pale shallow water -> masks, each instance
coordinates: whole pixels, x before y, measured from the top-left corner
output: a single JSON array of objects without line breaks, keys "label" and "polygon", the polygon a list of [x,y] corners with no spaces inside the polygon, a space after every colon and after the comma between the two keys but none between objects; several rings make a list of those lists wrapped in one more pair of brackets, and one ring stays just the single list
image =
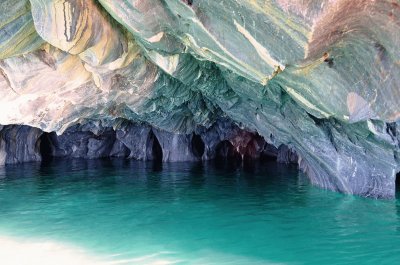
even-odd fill
[{"label": "pale shallow water", "polygon": [[[35,259],[40,264],[54,264],[54,259],[71,264],[336,264],[400,264],[400,204],[398,200],[375,200],[338,194],[312,187],[294,168],[269,162],[244,168],[231,165],[218,166],[214,164],[182,163],[156,164],[122,160],[73,160],[54,163],[44,166],[34,162],[0,169],[0,264],[35,264]],[[21,263],[21,257],[31,262]]]}]

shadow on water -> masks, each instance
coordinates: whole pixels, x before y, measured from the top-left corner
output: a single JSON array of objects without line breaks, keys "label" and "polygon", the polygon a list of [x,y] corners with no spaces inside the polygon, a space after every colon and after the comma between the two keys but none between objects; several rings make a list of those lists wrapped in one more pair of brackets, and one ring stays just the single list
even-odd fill
[{"label": "shadow on water", "polygon": [[158,177],[159,180],[168,175],[178,173],[182,174],[193,183],[203,183],[205,179],[216,178],[229,179],[233,180],[240,178],[244,181],[255,179],[260,179],[266,182],[283,181],[290,179],[290,182],[296,182],[298,173],[297,167],[293,165],[285,165],[270,161],[241,160],[235,156],[228,158],[220,158],[215,160],[203,162],[186,162],[164,163],[158,159],[146,162],[120,158],[110,159],[94,159],[90,160],[82,159],[62,159],[57,158],[44,160],[41,162],[36,162],[5,166],[0,172],[1,178],[13,179],[24,178],[35,178],[44,183],[50,183],[56,179],[65,181],[96,180],[105,178],[116,175],[136,177]]},{"label": "shadow on water", "polygon": [[297,166],[281,164],[271,161],[239,160],[235,155],[227,159],[223,158],[204,162],[189,162],[162,163],[159,159],[146,162],[120,158],[110,159],[95,159],[91,160],[79,159],[59,159],[47,160],[40,163],[28,163],[17,165],[9,165],[4,168],[3,177],[10,180],[30,179],[32,186],[37,190],[37,194],[44,194],[68,187],[91,191],[116,189],[120,192],[126,192],[127,187],[137,188],[141,187],[151,194],[163,194],[173,188],[186,189],[192,193],[198,191],[215,193],[215,197],[225,194],[224,196],[248,196],[261,199],[271,200],[271,198],[285,200],[288,192],[294,193],[292,203],[302,206],[306,205],[308,200],[307,192],[309,187],[298,170]]}]

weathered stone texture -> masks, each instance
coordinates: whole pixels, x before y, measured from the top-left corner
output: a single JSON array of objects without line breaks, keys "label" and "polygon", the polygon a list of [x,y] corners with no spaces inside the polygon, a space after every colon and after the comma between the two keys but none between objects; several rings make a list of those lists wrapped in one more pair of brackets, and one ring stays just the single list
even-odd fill
[{"label": "weathered stone texture", "polygon": [[[57,132],[50,137],[58,142],[54,155],[91,158],[107,156],[128,157],[145,160],[158,158],[161,147],[164,161],[212,159],[220,154],[234,154],[240,157],[257,157],[263,154],[276,155],[281,162],[298,161],[301,168],[315,185],[332,190],[372,197],[394,197],[395,175],[399,171],[400,67],[400,3],[392,0],[246,0],[194,1],[176,0],[20,0],[16,1],[4,0],[0,4],[0,124],[30,125],[46,132]],[[7,132],[2,129],[0,143],[0,162],[41,159],[33,150],[17,151],[21,156],[11,155],[9,146],[12,137],[34,139],[16,132]],[[82,125],[103,121],[105,131],[85,130]],[[277,148],[265,148],[265,141]],[[225,125],[223,119],[233,121]]]}]

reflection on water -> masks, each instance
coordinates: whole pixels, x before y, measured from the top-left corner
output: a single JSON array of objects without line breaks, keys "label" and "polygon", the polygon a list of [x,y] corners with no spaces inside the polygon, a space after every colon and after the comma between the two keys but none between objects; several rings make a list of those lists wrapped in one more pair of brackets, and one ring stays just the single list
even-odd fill
[{"label": "reflection on water", "polygon": [[339,194],[311,187],[306,180],[295,168],[270,162],[256,162],[164,163],[148,163],[121,159],[111,160],[63,160],[47,164],[33,163],[7,167],[0,169],[0,235],[65,242],[90,250],[94,253],[133,263],[148,263],[155,260],[174,261],[179,264],[271,264],[275,263],[316,264],[395,264],[400,258],[399,202],[367,199]]}]

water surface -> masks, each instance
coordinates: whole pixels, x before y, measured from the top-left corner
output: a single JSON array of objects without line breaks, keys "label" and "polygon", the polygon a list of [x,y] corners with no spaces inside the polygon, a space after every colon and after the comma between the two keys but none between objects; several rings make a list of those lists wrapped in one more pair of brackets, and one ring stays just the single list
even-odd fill
[{"label": "water surface", "polygon": [[281,165],[271,162],[242,167],[229,164],[173,163],[163,165],[123,160],[66,160],[44,165],[34,163],[12,166],[0,169],[0,235],[16,238],[61,242],[82,248],[95,255],[110,261],[119,261],[123,264],[337,264],[397,264],[400,260],[400,203],[396,200],[375,200],[338,194],[312,187],[298,172],[296,167]]}]

